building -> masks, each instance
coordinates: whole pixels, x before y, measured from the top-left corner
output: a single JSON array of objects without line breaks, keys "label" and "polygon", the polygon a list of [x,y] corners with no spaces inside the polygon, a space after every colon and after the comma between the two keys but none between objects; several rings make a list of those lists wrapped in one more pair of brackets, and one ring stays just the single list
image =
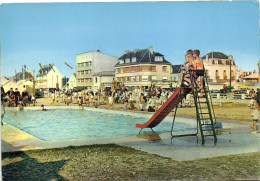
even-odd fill
[{"label": "building", "polygon": [[133,51],[126,51],[125,54],[120,57],[118,62],[115,67],[116,67],[116,80],[123,83],[127,87],[134,87],[136,86],[148,88],[151,84],[155,84],[155,86],[159,86],[163,88],[170,88],[171,72],[171,63],[166,60],[162,54],[154,51],[152,46],[147,49],[140,50],[136,49]]},{"label": "building", "polygon": [[39,70],[37,75],[36,76],[36,89],[42,89],[46,90],[53,89],[62,89],[62,75],[61,73],[54,64],[48,64],[50,65],[45,65]]},{"label": "building", "polygon": [[17,82],[21,80],[24,80],[33,81],[34,79],[32,72],[22,71],[24,72],[20,72],[16,73],[16,75],[12,77],[13,80]]},{"label": "building", "polygon": [[97,75],[102,72],[109,71],[115,71],[115,65],[118,61],[118,57],[117,57],[102,53],[100,50],[96,50],[98,51],[92,51],[76,55],[76,70],[77,88],[80,89],[84,89],[86,88],[90,90],[96,90],[95,86],[97,86],[94,79],[94,75]]},{"label": "building", "polygon": [[17,81],[12,78],[7,81],[6,81],[2,83],[1,81],[1,85],[4,89],[6,93],[10,88],[14,88],[12,89],[15,90],[15,88],[19,88],[17,89],[21,92],[20,93],[25,90],[31,95],[34,91],[34,85],[33,81],[27,80],[21,80]]},{"label": "building", "polygon": [[76,73],[72,73],[70,77],[69,78],[68,83],[67,81],[68,87],[67,88],[72,90],[77,87],[77,84]]},{"label": "building", "polygon": [[254,85],[254,84],[259,82],[259,73],[257,72],[255,72],[253,73],[243,77],[242,79],[243,79],[242,83],[246,85],[252,85],[250,84]]},{"label": "building", "polygon": [[224,84],[225,84],[229,85],[230,79],[230,69],[231,71],[231,84],[233,85],[235,84],[238,77],[237,72],[237,66],[232,56],[228,56],[221,52],[211,52],[202,57],[203,60],[209,84],[211,88],[218,89],[222,88]]},{"label": "building", "polygon": [[172,65],[172,72],[171,77],[172,83],[172,87],[178,87],[181,83],[182,79],[182,75],[181,71],[183,67],[183,64],[178,64],[180,65]]},{"label": "building", "polygon": [[110,90],[111,88],[111,83],[115,78],[115,71],[104,71],[97,73],[93,74],[93,81],[94,81],[93,83],[94,91]]}]

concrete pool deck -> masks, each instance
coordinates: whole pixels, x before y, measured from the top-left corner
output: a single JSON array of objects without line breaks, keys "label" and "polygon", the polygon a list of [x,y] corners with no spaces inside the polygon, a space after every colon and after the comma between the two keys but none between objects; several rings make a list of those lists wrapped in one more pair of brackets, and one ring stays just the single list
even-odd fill
[{"label": "concrete pool deck", "polygon": [[[260,151],[260,134],[251,134],[251,124],[232,121],[228,121],[222,120],[224,128],[228,128],[228,130],[219,130],[218,141],[216,145],[214,142],[213,137],[206,137],[206,141],[204,145],[201,144],[200,137],[180,137],[171,139],[170,132],[158,134],[143,134],[132,136],[109,138],[103,138],[83,139],[60,141],[43,141],[21,130],[6,123],[2,127],[2,152],[23,151],[25,150],[38,149],[54,148],[70,146],[76,146],[98,144],[106,144],[113,143],[134,148],[140,150],[153,154],[155,154],[171,158],[178,161],[191,160],[200,158],[204,158],[234,154],[239,154]],[[122,114],[129,114],[138,116],[138,113],[119,111],[102,110],[100,109],[90,108],[87,110],[103,111],[101,112],[107,111]],[[190,119],[190,122],[193,122],[194,126],[196,125],[194,120]],[[168,116],[168,121],[172,119],[172,116]],[[177,122],[183,117],[177,117]],[[147,114],[148,118],[152,114]],[[139,130],[138,128],[136,132],[138,134]],[[78,107],[74,107],[74,109],[78,109]],[[148,128],[147,131],[151,131]]]}]

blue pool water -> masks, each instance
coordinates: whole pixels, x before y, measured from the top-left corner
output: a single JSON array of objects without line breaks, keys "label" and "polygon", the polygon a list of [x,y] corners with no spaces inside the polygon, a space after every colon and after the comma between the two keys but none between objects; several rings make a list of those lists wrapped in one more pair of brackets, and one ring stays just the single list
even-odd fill
[{"label": "blue pool water", "polygon": [[[48,141],[67,140],[77,139],[94,138],[103,138],[116,137],[128,135],[136,135],[141,130],[135,127],[136,123],[144,123],[149,119],[144,117],[138,117],[120,114],[110,114],[99,112],[85,110],[69,109],[53,109],[55,110],[41,111],[34,110],[18,111],[6,111],[3,121],[28,133],[42,140]],[[154,131],[158,133],[169,132],[171,128],[171,123],[164,121],[154,128]],[[175,124],[175,131],[181,131],[194,130],[194,126],[188,124],[180,123]],[[151,129],[144,129],[144,133],[151,133]]]}]

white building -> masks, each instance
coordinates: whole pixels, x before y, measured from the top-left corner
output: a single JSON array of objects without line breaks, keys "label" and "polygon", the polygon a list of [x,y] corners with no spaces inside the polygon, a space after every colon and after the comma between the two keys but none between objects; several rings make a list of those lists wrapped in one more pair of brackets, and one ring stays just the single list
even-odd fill
[{"label": "white building", "polygon": [[96,75],[101,72],[108,71],[115,71],[115,65],[118,61],[118,57],[117,57],[102,53],[100,50],[96,50],[98,51],[92,51],[76,55],[76,70],[77,88],[81,89],[85,89],[85,88],[93,90],[97,88],[94,88],[95,81],[93,75]]},{"label": "white building", "polygon": [[1,82],[1,87],[2,85],[6,93],[11,88],[13,88],[14,91],[16,87],[17,88],[20,92],[21,94],[25,89],[30,95],[32,95],[30,94],[34,92],[34,85],[33,81],[25,80],[21,80],[17,81],[13,79],[10,79],[4,82]]},{"label": "white building", "polygon": [[77,85],[76,73],[72,73],[70,77],[68,83],[67,81],[68,87],[68,89],[72,89],[78,86]]},{"label": "white building", "polygon": [[43,68],[43,71],[40,69],[36,77],[36,89],[59,89],[57,88],[61,89],[62,87],[62,75],[61,73],[54,64],[45,65],[41,68]]},{"label": "white building", "polygon": [[106,90],[107,88],[111,88],[111,84],[112,80],[114,80],[115,75],[115,71],[103,71],[95,74],[93,74],[93,78],[94,82],[93,83],[93,87],[95,92],[99,90],[102,91],[102,90]]}]

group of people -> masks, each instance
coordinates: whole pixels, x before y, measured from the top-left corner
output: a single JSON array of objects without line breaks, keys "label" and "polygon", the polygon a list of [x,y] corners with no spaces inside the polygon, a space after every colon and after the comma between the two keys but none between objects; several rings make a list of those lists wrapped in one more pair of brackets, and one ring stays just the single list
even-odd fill
[{"label": "group of people", "polygon": [[172,95],[173,91],[167,90],[167,91],[160,88],[156,88],[152,91],[154,92],[149,92],[145,91],[138,87],[135,87],[133,91],[132,92],[122,91],[114,91],[111,93],[109,93],[108,99],[109,105],[109,109],[113,109],[114,108],[114,104],[120,104],[118,103],[124,104],[124,109],[144,111],[153,112],[157,111],[165,102],[168,98]]},{"label": "group of people", "polygon": [[12,107],[24,107],[32,103],[34,107],[36,103],[36,99],[33,93],[30,97],[27,91],[25,89],[21,94],[17,87],[14,91],[12,87],[11,89],[6,92],[4,90],[2,86],[1,88],[1,98],[2,102],[7,102],[7,106]]},{"label": "group of people", "polygon": [[[65,94],[65,98],[63,98],[64,103],[69,106],[71,104],[74,102],[78,103],[81,107],[84,104],[86,104],[86,106],[93,106],[98,107],[99,103],[99,94],[98,92],[94,93],[93,91],[90,91],[86,93],[85,92],[84,90],[79,92],[74,94],[74,95],[71,93],[67,93]],[[53,93],[51,97],[52,97],[52,105],[56,104],[55,103],[55,94]]]}]

